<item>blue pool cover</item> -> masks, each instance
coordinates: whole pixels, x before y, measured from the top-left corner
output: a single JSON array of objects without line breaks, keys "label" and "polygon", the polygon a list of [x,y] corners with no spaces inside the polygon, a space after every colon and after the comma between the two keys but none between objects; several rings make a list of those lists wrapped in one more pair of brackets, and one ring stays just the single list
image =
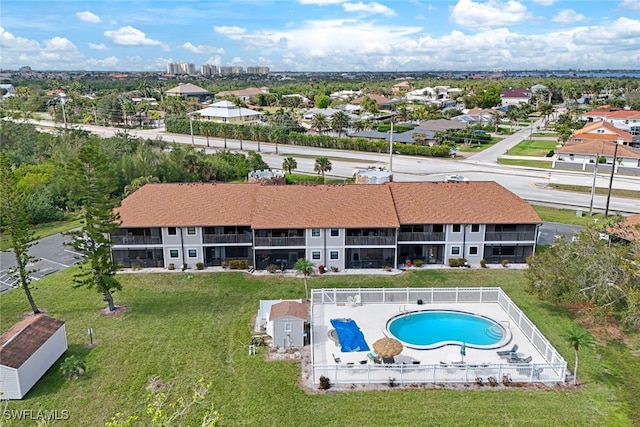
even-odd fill
[{"label": "blue pool cover", "polygon": [[346,319],[331,319],[330,321],[332,325],[336,330],[341,347],[341,352],[369,351],[370,350],[365,340],[362,332],[356,323],[356,322],[351,319]]}]

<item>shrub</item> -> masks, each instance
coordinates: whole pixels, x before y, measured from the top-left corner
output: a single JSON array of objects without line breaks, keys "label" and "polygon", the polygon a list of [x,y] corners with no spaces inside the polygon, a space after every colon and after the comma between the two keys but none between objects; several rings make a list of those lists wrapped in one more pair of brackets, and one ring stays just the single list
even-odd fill
[{"label": "shrub", "polygon": [[318,267],[319,272],[320,274],[324,274],[326,272],[325,267],[323,264],[320,264]]},{"label": "shrub", "polygon": [[491,376],[487,378],[487,380],[492,387],[494,387],[498,385],[498,381],[497,380],[494,376]]},{"label": "shrub", "polygon": [[509,261],[508,259],[502,259],[501,264],[504,268],[507,268]]},{"label": "shrub", "polygon": [[464,266],[467,261],[465,258],[450,258],[448,261],[449,266],[452,267],[460,267]]},{"label": "shrub", "polygon": [[234,270],[247,269],[249,268],[249,261],[247,260],[230,260],[229,263],[229,268]]},{"label": "shrub", "polygon": [[65,358],[60,367],[59,370],[64,379],[70,380],[71,379],[77,379],[85,373],[85,367],[82,361],[75,355],[72,355]]},{"label": "shrub", "polygon": [[333,271],[334,273],[339,271],[339,268],[335,266],[332,266],[331,269],[332,273]]},{"label": "shrub", "polygon": [[475,379],[475,383],[479,386],[481,387],[485,385],[484,384],[482,377],[478,377]]},{"label": "shrub", "polygon": [[415,259],[413,262],[414,266],[419,268],[423,266],[424,262],[422,259]]},{"label": "shrub", "polygon": [[391,388],[395,387],[397,385],[396,380],[397,379],[393,377],[389,377],[388,380],[388,386]]},{"label": "shrub", "polygon": [[483,268],[487,268],[487,263],[486,259],[481,259],[480,262],[481,267]]},{"label": "shrub", "polygon": [[502,383],[504,386],[508,386],[511,385],[512,381],[510,375],[508,374],[504,374],[502,378]]},{"label": "shrub", "polygon": [[320,383],[319,386],[320,389],[325,390],[329,389],[331,387],[330,378],[329,378],[325,376],[321,376],[319,380]]},{"label": "shrub", "polygon": [[170,270],[175,270],[175,264],[173,263],[169,263],[168,268]]},{"label": "shrub", "polygon": [[188,269],[188,265],[185,263],[184,262],[181,266],[181,270],[184,271]]},{"label": "shrub", "polygon": [[389,272],[392,271],[392,267],[390,265],[386,265],[382,268],[384,268],[384,270]]},{"label": "shrub", "polygon": [[270,264],[266,266],[266,269],[268,272],[273,274],[274,273],[278,270],[278,266],[274,264]]},{"label": "shrub", "polygon": [[204,263],[200,262],[196,263],[196,266],[197,270],[203,270],[204,268]]}]

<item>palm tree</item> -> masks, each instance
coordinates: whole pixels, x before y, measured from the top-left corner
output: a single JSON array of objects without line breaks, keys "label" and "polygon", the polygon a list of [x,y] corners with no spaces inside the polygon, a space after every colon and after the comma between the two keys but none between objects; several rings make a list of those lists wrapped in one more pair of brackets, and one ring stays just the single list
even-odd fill
[{"label": "palm tree", "polygon": [[213,134],[213,123],[207,121],[203,121],[199,123],[200,132],[206,136],[206,141],[207,147],[210,147],[210,143],[209,139]]},{"label": "palm tree", "polygon": [[283,161],[282,168],[286,171],[290,174],[291,174],[293,170],[297,168],[297,161],[292,157],[286,157]]},{"label": "palm tree", "polygon": [[320,113],[318,113],[313,116],[312,123],[312,127],[316,129],[320,135],[321,133],[322,135],[322,131],[328,127],[328,121],[326,116]]},{"label": "palm tree", "polygon": [[587,331],[583,329],[574,328],[565,335],[565,338],[569,344],[573,347],[575,354],[574,376],[573,383],[575,385],[577,385],[577,381],[578,363],[579,361],[578,354],[580,346],[589,346],[594,343],[594,339]]},{"label": "palm tree", "polygon": [[349,126],[349,117],[346,113],[342,111],[337,111],[331,118],[331,125],[338,133],[338,138],[340,138],[343,130]]},{"label": "palm tree", "polygon": [[546,129],[548,122],[549,116],[553,113],[554,109],[553,105],[548,103],[542,103],[538,106],[537,111],[543,115],[544,119],[544,128]]},{"label": "palm tree", "polygon": [[327,157],[318,157],[315,162],[314,168],[314,172],[321,174],[323,179],[323,183],[325,183],[325,172],[331,171],[332,167],[332,165],[330,161]]},{"label": "palm tree", "polygon": [[308,297],[307,277],[313,272],[314,264],[310,261],[304,258],[299,258],[296,262],[294,266],[295,270],[303,275],[305,290],[305,296],[308,301],[309,295]]}]

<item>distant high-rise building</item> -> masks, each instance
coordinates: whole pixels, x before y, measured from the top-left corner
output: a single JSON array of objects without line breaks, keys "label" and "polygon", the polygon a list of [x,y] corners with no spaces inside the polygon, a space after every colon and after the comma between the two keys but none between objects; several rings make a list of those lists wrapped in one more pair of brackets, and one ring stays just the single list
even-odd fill
[{"label": "distant high-rise building", "polygon": [[179,62],[175,63],[167,63],[167,73],[174,75],[192,75],[196,74],[195,69],[195,65],[192,63],[188,63]]},{"label": "distant high-rise building", "polygon": [[247,67],[246,69],[246,73],[249,74],[257,74],[264,75],[269,74],[269,67],[259,66],[255,66],[251,67]]},{"label": "distant high-rise building", "polygon": [[200,69],[200,73],[204,76],[211,76],[216,74],[217,68],[215,65],[209,64],[203,64]]},{"label": "distant high-rise building", "polygon": [[244,70],[243,71],[243,67],[235,66],[221,66],[217,68],[220,75],[234,75],[243,74]]}]

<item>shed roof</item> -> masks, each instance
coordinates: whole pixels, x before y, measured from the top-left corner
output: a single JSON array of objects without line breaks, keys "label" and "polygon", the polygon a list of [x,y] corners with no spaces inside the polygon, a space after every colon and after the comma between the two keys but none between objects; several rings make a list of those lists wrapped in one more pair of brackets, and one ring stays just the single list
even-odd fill
[{"label": "shed roof", "polygon": [[63,321],[49,317],[43,314],[39,314],[29,317],[15,324],[7,331],[0,336],[0,365],[17,369],[27,360],[52,336],[64,325]]},{"label": "shed roof", "polygon": [[299,318],[306,321],[308,320],[308,310],[306,305],[302,303],[295,301],[282,301],[282,302],[272,305],[269,320],[275,320],[282,317],[287,316],[291,316]]}]

